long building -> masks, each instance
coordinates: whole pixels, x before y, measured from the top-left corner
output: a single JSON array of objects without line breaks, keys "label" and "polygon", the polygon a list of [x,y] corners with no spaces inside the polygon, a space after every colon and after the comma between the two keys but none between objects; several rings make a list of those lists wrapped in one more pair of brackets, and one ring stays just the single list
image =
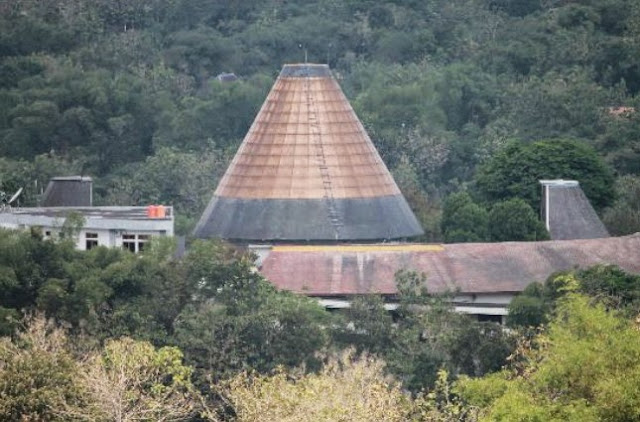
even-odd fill
[{"label": "long building", "polygon": [[532,282],[543,281],[554,273],[586,268],[600,264],[612,264],[632,273],[640,274],[640,233],[630,236],[620,237],[532,242],[473,243],[432,245],[424,244],[330,245],[276,245],[263,251],[259,266],[261,273],[279,288],[319,298],[324,305],[330,308],[345,308],[354,296],[366,294],[379,294],[386,298],[391,309],[394,305],[396,292],[395,274],[402,269],[425,274],[427,291],[433,293],[450,293],[457,311],[484,317],[491,317],[499,321],[507,314],[507,307],[513,297],[521,292]]},{"label": "long building", "polygon": [[439,245],[402,243],[424,233],[327,65],[297,64],[285,65],[195,229],[194,235],[205,238],[217,237],[251,248],[258,256],[258,269],[277,287],[318,298],[327,308],[347,307],[354,295],[379,294],[387,298],[389,308],[393,307],[396,293],[395,274],[402,269],[426,274],[427,290],[436,293],[451,292],[457,310],[484,318],[501,320],[506,314],[509,302],[531,282],[542,281],[555,272],[601,264],[615,264],[631,272],[640,273],[640,235],[611,239],[575,181],[543,181],[543,218],[554,240],[546,242],[513,242]]}]

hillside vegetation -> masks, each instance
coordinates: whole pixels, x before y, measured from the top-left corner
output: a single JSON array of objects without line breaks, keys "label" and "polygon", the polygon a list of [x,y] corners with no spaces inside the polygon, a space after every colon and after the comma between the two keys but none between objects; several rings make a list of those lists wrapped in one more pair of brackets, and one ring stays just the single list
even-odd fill
[{"label": "hillside vegetation", "polygon": [[[595,185],[610,195],[592,197],[614,233],[638,230],[638,199],[626,200],[640,170],[640,113],[636,113],[640,84],[640,5],[634,0],[531,1],[509,0],[349,1],[93,0],[55,0],[44,2],[11,0],[0,3],[0,186],[5,192],[26,186],[23,205],[33,205],[50,175],[80,173],[96,176],[98,204],[142,204],[157,202],[175,205],[181,218],[178,228],[185,233],[197,218],[284,63],[308,61],[329,63],[377,147],[427,231],[426,240],[443,240],[440,219],[443,199],[451,193],[466,189],[480,208],[489,213],[495,202],[517,197],[529,201],[530,185],[498,195],[476,179],[491,180],[492,160],[508,146],[561,139],[578,144],[580,150],[565,157],[561,148],[531,152],[530,159],[563,162],[534,175],[549,178],[578,176],[585,160],[599,160],[604,172],[580,180],[589,194]],[[235,83],[220,83],[214,76],[231,71],[241,78]],[[620,201],[613,198],[613,176],[627,177],[618,187]],[[456,241],[476,238],[459,227]]]},{"label": "hillside vegetation", "polygon": [[339,313],[329,313],[312,299],[277,290],[252,269],[252,258],[214,242],[195,242],[186,258],[174,258],[171,239],[152,242],[141,255],[100,246],[88,251],[75,251],[73,240],[43,240],[40,233],[0,230],[0,379],[0,419],[51,421],[301,421],[395,421],[452,422],[504,421],[638,421],[640,336],[637,317],[640,306],[640,277],[606,266],[554,276],[543,283],[534,283],[510,305],[509,329],[454,312],[450,297],[430,296],[424,276],[409,272],[397,274],[399,308],[392,314],[385,310],[383,298],[373,295],[354,299],[352,307]]}]

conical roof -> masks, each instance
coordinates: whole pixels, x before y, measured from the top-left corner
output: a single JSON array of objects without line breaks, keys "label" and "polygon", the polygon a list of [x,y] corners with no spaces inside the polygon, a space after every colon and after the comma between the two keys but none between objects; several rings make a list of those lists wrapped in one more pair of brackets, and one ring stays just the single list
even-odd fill
[{"label": "conical roof", "polygon": [[366,240],[412,237],[423,233],[420,226],[327,65],[309,64],[285,65],[195,229],[197,237],[218,237],[237,240]]},{"label": "conical roof", "polygon": [[552,240],[590,239],[605,238],[610,236],[606,228],[581,188],[577,180],[540,180],[543,187],[542,204],[543,218]]}]

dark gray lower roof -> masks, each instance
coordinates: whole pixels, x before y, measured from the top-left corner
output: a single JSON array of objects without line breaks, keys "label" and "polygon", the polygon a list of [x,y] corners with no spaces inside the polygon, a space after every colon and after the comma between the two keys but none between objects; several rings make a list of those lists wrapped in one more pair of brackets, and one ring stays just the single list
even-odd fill
[{"label": "dark gray lower roof", "polygon": [[593,208],[579,185],[573,186],[549,186],[549,228],[551,239],[555,240],[588,239],[602,238],[609,237],[609,233]]},{"label": "dark gray lower roof", "polygon": [[216,237],[233,240],[283,240],[290,241],[379,240],[415,237],[424,233],[422,229],[402,195],[394,195],[370,198],[346,199],[243,199],[214,196],[201,218],[194,231],[194,235],[201,238],[211,238]]},{"label": "dark gray lower roof", "polygon": [[51,180],[48,185],[43,195],[41,205],[45,207],[88,207],[92,205],[92,179],[88,177],[74,176],[69,177],[58,177]]}]

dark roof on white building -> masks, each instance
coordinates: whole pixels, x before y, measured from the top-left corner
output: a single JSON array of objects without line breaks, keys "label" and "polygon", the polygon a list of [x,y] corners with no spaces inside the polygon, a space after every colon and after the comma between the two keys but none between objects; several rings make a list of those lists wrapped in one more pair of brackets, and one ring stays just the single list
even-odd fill
[{"label": "dark roof on white building", "polygon": [[41,205],[44,207],[67,207],[71,206],[84,207],[92,206],[92,178],[85,176],[69,176],[67,177],[55,177],[50,180],[42,198]]}]

